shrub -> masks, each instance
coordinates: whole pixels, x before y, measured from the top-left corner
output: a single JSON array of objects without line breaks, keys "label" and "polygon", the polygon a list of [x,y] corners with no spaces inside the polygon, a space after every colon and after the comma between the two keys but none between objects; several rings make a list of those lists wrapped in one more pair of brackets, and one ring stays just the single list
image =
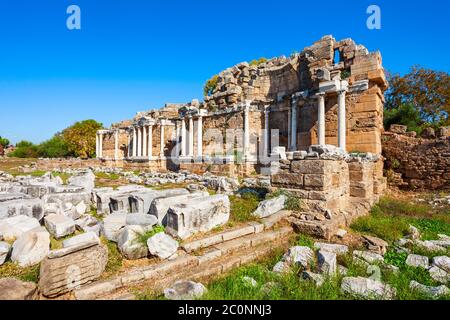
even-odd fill
[{"label": "shrub", "polygon": [[251,66],[257,66],[264,63],[268,61],[267,58],[261,57],[261,58],[253,60],[248,64]]},{"label": "shrub", "polygon": [[207,80],[207,81],[204,87],[204,95],[207,96],[211,96],[214,91],[217,85],[218,81],[218,75],[214,75],[211,79]]}]

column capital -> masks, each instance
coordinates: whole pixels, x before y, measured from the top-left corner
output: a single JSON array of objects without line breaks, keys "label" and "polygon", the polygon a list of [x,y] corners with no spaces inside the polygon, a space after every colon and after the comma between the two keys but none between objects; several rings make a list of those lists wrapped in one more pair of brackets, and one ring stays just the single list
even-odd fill
[{"label": "column capital", "polygon": [[325,92],[319,92],[315,94],[315,97],[319,99],[322,98],[324,98],[326,94]]}]

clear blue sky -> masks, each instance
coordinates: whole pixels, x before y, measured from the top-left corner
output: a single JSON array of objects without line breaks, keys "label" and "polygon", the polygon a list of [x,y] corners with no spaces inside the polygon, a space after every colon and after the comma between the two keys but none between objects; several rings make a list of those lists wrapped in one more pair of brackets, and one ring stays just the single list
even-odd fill
[{"label": "clear blue sky", "polygon": [[[332,34],[338,39],[350,37],[372,50],[382,51],[385,68],[393,72],[404,73],[414,64],[449,72],[450,35],[449,31],[450,5],[448,0],[408,1],[377,0],[317,1],[263,1],[249,0],[205,1],[201,0],[167,1],[137,0],[0,0],[0,135],[10,138],[13,143],[26,138],[36,143],[49,138],[56,132],[79,120],[93,118],[108,126],[113,122],[133,117],[135,112],[159,107],[166,102],[186,102],[194,98],[202,98],[202,86],[210,76],[234,64],[263,56],[270,57],[300,51],[325,34]],[[366,10],[369,4],[378,4],[382,11],[382,30],[368,30],[366,26]],[[74,3],[81,8],[81,30],[69,31],[66,27],[66,8]]]}]

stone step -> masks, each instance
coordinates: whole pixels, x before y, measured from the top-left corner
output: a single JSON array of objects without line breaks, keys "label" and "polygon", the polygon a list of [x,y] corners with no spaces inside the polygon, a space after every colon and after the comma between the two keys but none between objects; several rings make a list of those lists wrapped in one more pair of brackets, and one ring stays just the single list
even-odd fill
[{"label": "stone step", "polygon": [[74,293],[77,300],[82,300],[105,299],[121,289],[130,286],[137,286],[147,283],[151,284],[152,290],[162,290],[165,285],[186,277],[197,278],[206,278],[215,275],[219,275],[232,269],[251,262],[273,250],[275,244],[281,242],[290,236],[293,232],[291,227],[282,227],[278,229],[266,231],[259,234],[254,234],[222,243],[214,247],[215,252],[213,255],[209,252],[205,253],[201,256],[194,256],[186,254],[171,261],[166,261],[153,265],[134,269],[126,273],[104,281],[96,282],[75,291]]}]

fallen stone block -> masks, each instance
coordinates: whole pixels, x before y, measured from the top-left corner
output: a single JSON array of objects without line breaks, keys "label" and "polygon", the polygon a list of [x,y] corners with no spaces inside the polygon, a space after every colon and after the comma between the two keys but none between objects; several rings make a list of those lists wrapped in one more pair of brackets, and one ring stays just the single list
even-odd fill
[{"label": "fallen stone block", "polygon": [[320,272],[326,274],[330,276],[334,276],[336,274],[337,268],[337,257],[336,253],[324,251],[325,250],[320,250],[317,255],[318,259],[318,263]]},{"label": "fallen stone block", "polygon": [[264,218],[272,215],[284,209],[285,206],[286,196],[282,195],[281,196],[271,199],[263,201],[260,203],[256,211],[252,213],[252,215],[260,218]]},{"label": "fallen stone block", "polygon": [[306,269],[314,259],[314,253],[312,249],[308,247],[300,246],[294,246],[289,249],[287,253],[283,256],[283,261],[285,261],[293,265],[295,264],[300,266],[301,267]]},{"label": "fallen stone block", "polygon": [[383,255],[387,252],[388,244],[387,242],[379,238],[374,237],[372,236],[364,235],[362,236],[364,243],[364,244],[368,250],[377,253],[381,255]]},{"label": "fallen stone block", "polygon": [[22,215],[14,217],[0,220],[0,237],[8,241],[12,241],[20,237],[24,233],[36,228],[41,225],[37,219]]},{"label": "fallen stone block", "polygon": [[11,250],[11,245],[6,242],[4,242],[0,241],[0,266],[3,265],[6,261],[8,257]]},{"label": "fallen stone block", "polygon": [[40,221],[44,216],[44,202],[40,199],[20,199],[16,200],[12,200],[8,201],[0,202],[0,219],[4,219],[15,216],[24,215],[30,217],[35,218]]},{"label": "fallen stone block", "polygon": [[334,244],[317,242],[315,243],[314,244],[314,248],[317,249],[329,252],[332,252],[338,255],[343,255],[347,254],[349,250],[348,246],[339,244]]},{"label": "fallen stone block", "polygon": [[383,284],[382,282],[374,280],[368,278],[358,277],[346,277],[342,280],[341,289],[342,293],[366,299],[377,299],[390,300],[394,298],[396,294],[395,289],[391,287],[387,284]]},{"label": "fallen stone block", "polygon": [[148,214],[134,213],[130,214],[127,214],[126,219],[126,225],[138,225],[144,227],[151,227],[157,224],[158,222],[156,217]]},{"label": "fallen stone block", "polygon": [[440,256],[438,257],[434,257],[432,263],[433,265],[438,267],[443,270],[450,273],[450,258],[446,256]]},{"label": "fallen stone block", "polygon": [[383,263],[384,261],[384,257],[379,254],[373,252],[367,251],[359,251],[355,250],[354,252],[353,250],[353,257],[359,258],[366,262],[370,264],[379,263]]},{"label": "fallen stone block", "polygon": [[309,280],[314,282],[316,286],[320,286],[324,283],[325,279],[322,275],[308,271],[304,271],[302,274],[302,278],[305,280]]},{"label": "fallen stone block", "polygon": [[64,249],[65,248],[76,246],[87,243],[95,242],[99,244],[101,244],[100,240],[98,236],[98,235],[93,232],[88,232],[70,238],[63,241],[62,245]]},{"label": "fallen stone block", "polygon": [[99,236],[102,228],[101,224],[97,219],[90,215],[85,215],[79,218],[80,219],[75,220],[76,228],[81,231],[88,232],[92,232]]},{"label": "fallen stone block", "polygon": [[429,270],[430,277],[434,280],[438,282],[443,284],[447,284],[450,280],[450,274],[444,270],[436,266],[432,266]]},{"label": "fallen stone block", "polygon": [[11,261],[18,263],[22,267],[26,267],[35,265],[39,263],[46,257],[50,250],[50,235],[46,229],[42,227],[38,227],[27,232],[21,235],[13,244],[12,248]]},{"label": "fallen stone block", "polygon": [[413,254],[409,254],[406,260],[406,265],[414,267],[420,267],[424,269],[428,269],[429,267],[429,261],[428,257],[424,256],[417,255]]},{"label": "fallen stone block", "polygon": [[81,187],[86,191],[91,193],[95,186],[95,177],[94,173],[90,170],[71,176],[68,180],[68,185],[71,186]]},{"label": "fallen stone block", "polygon": [[189,281],[177,281],[172,287],[164,290],[164,294],[167,300],[193,300],[201,298],[207,291],[206,287],[200,283]]},{"label": "fallen stone block", "polygon": [[160,232],[153,236],[147,240],[147,244],[150,254],[157,256],[162,259],[167,259],[173,255],[177,252],[179,246],[178,242],[168,235],[162,232]]},{"label": "fallen stone block", "polygon": [[35,283],[21,281],[17,279],[13,278],[0,278],[0,301],[8,301],[29,300],[33,300],[37,298],[37,287]]},{"label": "fallen stone block", "polygon": [[410,284],[410,289],[418,292],[430,298],[434,299],[438,299],[444,296],[446,296],[450,294],[450,290],[445,285],[437,286],[439,287],[426,286],[415,281],[411,281]]},{"label": "fallen stone block", "polygon": [[192,200],[198,198],[206,197],[209,195],[208,192],[196,192],[196,193],[180,195],[164,198],[158,198],[153,200],[149,209],[150,214],[156,217],[158,222],[163,225],[167,225],[167,214],[170,207],[174,204],[181,205],[179,204],[188,203]]},{"label": "fallen stone block", "polygon": [[53,251],[42,261],[40,269],[39,286],[41,293],[45,296],[51,298],[76,290],[82,286],[99,278],[105,269],[108,259],[108,252],[105,246],[94,243],[88,244],[84,244],[64,249]]},{"label": "fallen stone block", "polygon": [[108,240],[112,241],[117,242],[118,237],[121,229],[126,226],[127,213],[115,213],[108,216],[103,220],[102,231],[102,232]]},{"label": "fallen stone block", "polygon": [[167,232],[173,236],[185,239],[194,234],[200,232],[207,232],[228,222],[230,215],[230,202],[228,196],[224,195],[215,195],[202,198],[195,199],[188,203],[178,205],[174,204],[168,211]]},{"label": "fallen stone block", "polygon": [[141,243],[139,240],[139,236],[145,233],[149,229],[139,225],[131,225],[123,227],[120,232],[117,241],[117,243],[119,250],[124,257],[129,260],[135,260],[147,257],[148,253],[148,249],[147,244]]},{"label": "fallen stone block", "polygon": [[169,198],[184,195],[189,195],[189,193],[186,189],[178,188],[179,189],[157,190],[145,189],[144,191],[138,192],[133,192],[130,196],[130,200],[129,198],[131,208],[131,212],[134,213],[149,214],[151,209],[152,202],[156,199]]},{"label": "fallen stone block", "polygon": [[74,221],[68,217],[61,215],[52,214],[44,218],[45,225],[48,231],[57,239],[73,234],[76,230],[76,226]]}]

